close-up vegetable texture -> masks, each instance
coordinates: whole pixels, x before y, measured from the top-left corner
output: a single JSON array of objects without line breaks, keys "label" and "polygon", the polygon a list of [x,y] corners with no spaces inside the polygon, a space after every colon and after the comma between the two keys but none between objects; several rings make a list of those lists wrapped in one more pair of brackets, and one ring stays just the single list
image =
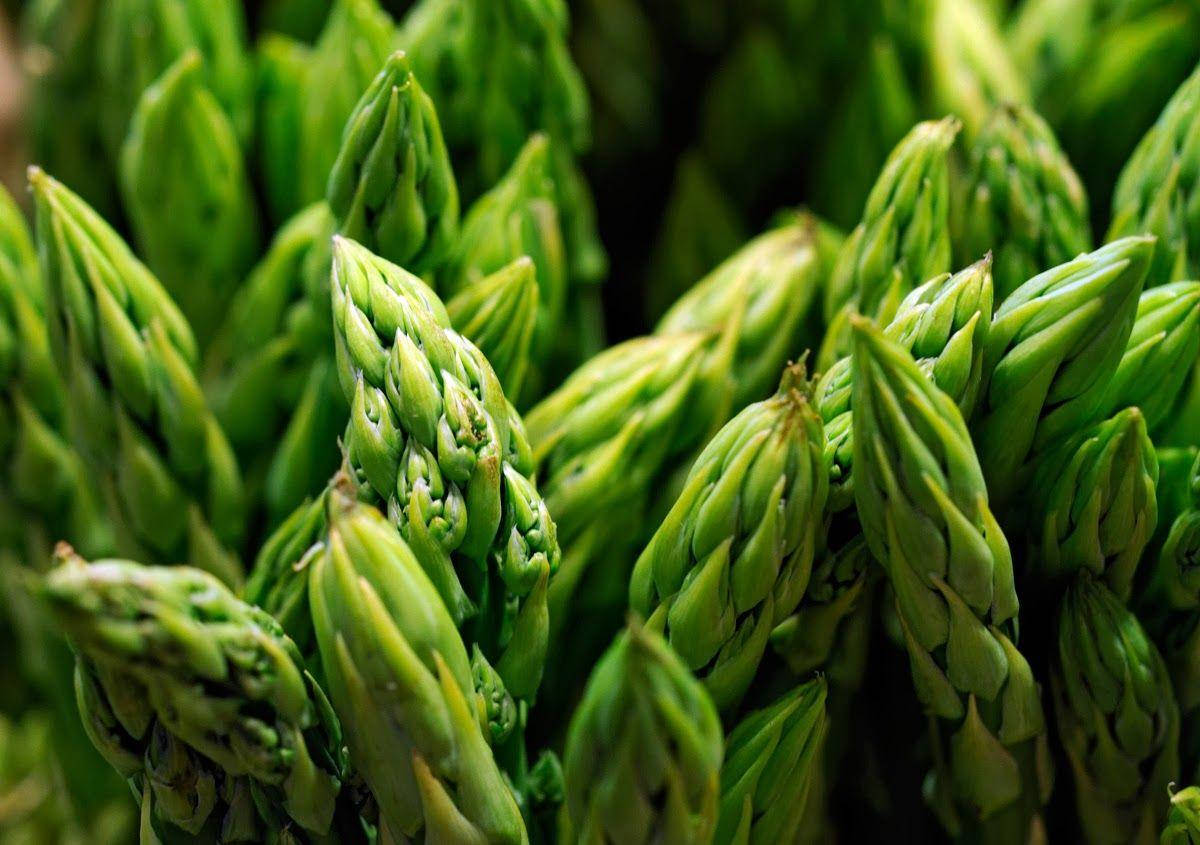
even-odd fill
[{"label": "close-up vegetable texture", "polygon": [[0,0],[0,843],[20,845],[718,845],[852,843],[1200,845],[1200,2],[1174,0]]}]

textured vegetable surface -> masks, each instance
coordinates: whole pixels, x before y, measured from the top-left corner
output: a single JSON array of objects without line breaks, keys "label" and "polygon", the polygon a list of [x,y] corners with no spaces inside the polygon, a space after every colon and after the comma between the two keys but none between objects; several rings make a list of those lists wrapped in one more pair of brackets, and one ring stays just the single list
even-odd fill
[{"label": "textured vegetable surface", "polygon": [[44,845],[408,845],[755,845],[908,841],[981,845],[1200,845],[1200,4],[1193,0],[26,0],[1,4],[0,91],[0,368],[0,841]]}]

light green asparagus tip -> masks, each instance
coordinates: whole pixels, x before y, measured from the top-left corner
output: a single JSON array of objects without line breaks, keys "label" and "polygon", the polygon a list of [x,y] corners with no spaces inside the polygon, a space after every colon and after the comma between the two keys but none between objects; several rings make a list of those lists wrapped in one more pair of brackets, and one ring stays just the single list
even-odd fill
[{"label": "light green asparagus tip", "polygon": [[1158,241],[1146,280],[1148,288],[1179,280],[1196,278],[1200,271],[1200,227],[1187,210],[1196,202],[1200,153],[1194,141],[1200,125],[1200,70],[1197,70],[1180,86],[1155,123],[1141,140],[1120,174],[1114,191],[1109,240],[1129,235],[1146,233],[1156,236]]},{"label": "light green asparagus tip", "polygon": [[110,153],[115,159],[128,133],[131,120],[142,94],[165,70],[191,48],[203,54],[203,81],[223,109],[241,143],[249,143],[254,115],[254,74],[247,48],[245,12],[241,4],[233,0],[186,0],[176,3],[162,3],[155,0],[115,0],[100,7],[95,26],[95,40],[97,83],[104,104],[99,113],[101,135]]},{"label": "light green asparagus tip", "polygon": [[1044,719],[1031,669],[1011,640],[1018,607],[1009,546],[988,506],[987,488],[962,416],[954,401],[934,385],[904,348],[889,340],[865,318],[852,320],[855,496],[863,530],[874,556],[883,564],[891,580],[918,697],[947,744],[948,755],[930,783],[929,795],[952,832],[964,823],[974,825],[1015,811],[1028,815],[1015,823],[1028,833],[1038,802],[1043,793],[1041,777],[1030,764],[1033,744],[1044,741]]},{"label": "light green asparagus tip", "polygon": [[342,235],[358,241],[381,256],[420,273],[435,269],[445,260],[458,235],[458,190],[434,105],[416,79],[403,52],[393,52],[362,95],[347,122],[338,156],[330,173],[326,195]]},{"label": "light green asparagus tip", "polygon": [[1039,459],[1031,481],[1030,519],[1033,548],[1031,566],[1036,578],[1053,583],[1084,569],[1103,582],[1124,602],[1130,598],[1137,566],[1157,524],[1156,486],[1159,474],[1156,454],[1146,430],[1145,420],[1138,408],[1127,408],[1109,419],[1073,436]]},{"label": "light green asparagus tip", "polygon": [[1160,845],[1197,845],[1200,841],[1200,788],[1192,785],[1170,795],[1170,810],[1167,821],[1160,838]]},{"label": "light green asparagus tip", "polygon": [[[916,288],[900,303],[895,316],[884,329],[884,335],[909,350],[921,368],[941,390],[953,398],[965,415],[969,415],[981,386],[983,353],[991,320],[993,299],[992,262],[990,254],[953,275],[946,274],[933,278]],[[825,425],[826,458],[830,466],[831,484],[830,509],[836,511],[844,510],[853,503],[853,430],[851,360],[846,356],[830,367],[817,384],[815,393],[817,406]]]},{"label": "light green asparagus tip", "polygon": [[[63,383],[51,350],[47,322],[47,294],[26,219],[7,191],[0,186],[0,382],[6,386],[5,393],[20,392],[50,426],[61,429],[66,400]],[[8,439],[0,435],[0,445]]]},{"label": "light green asparagus tip", "polygon": [[714,842],[723,845],[738,842],[788,842],[796,840],[808,794],[822,761],[820,753],[826,734],[826,682],[819,678],[800,685],[766,708],[749,713],[731,732],[726,742],[725,759],[721,772],[721,791],[719,819]]},{"label": "light green asparagus tip", "polygon": [[[171,733],[218,766],[229,777],[248,777],[302,827],[319,835],[329,831],[339,785],[340,728],[311,677],[307,675],[299,651],[270,615],[235,598],[222,584],[206,572],[184,567],[146,567],[126,561],[85,562],[68,547],[61,547],[56,555],[60,565],[48,575],[41,592],[77,652],[105,676],[135,680],[152,715]],[[100,680],[109,698],[121,694]]]},{"label": "light green asparagus tip", "polygon": [[1004,504],[1012,494],[1019,472],[1033,453],[1097,420],[1097,410],[1126,348],[1136,314],[1142,285],[1154,248],[1154,239],[1146,235],[1121,239],[1044,272],[1027,281],[1001,303],[993,320],[984,357],[985,386],[972,426],[993,499]]},{"label": "light green asparagus tip", "polygon": [[360,98],[394,49],[395,30],[392,20],[379,6],[377,0],[336,0],[308,60],[303,105],[297,139],[300,169],[291,176],[299,182],[295,203],[301,207],[325,197],[330,173],[338,157],[347,122]]},{"label": "light green asparagus tip", "polygon": [[[492,368],[479,349],[448,327],[449,318],[439,299],[419,279],[340,236],[334,242],[333,292],[335,339],[339,372],[352,407],[344,440],[351,469],[381,503],[419,559],[459,626],[473,618],[467,639],[480,644],[515,696],[530,697],[540,679],[547,638],[545,582],[559,564],[557,530],[537,489],[509,460],[525,451],[523,426],[512,423],[514,413]],[[478,572],[494,567],[500,583],[479,584]]]},{"label": "light green asparagus tip", "polygon": [[222,319],[236,287],[253,262],[259,248],[257,209],[237,136],[227,116],[204,83],[202,54],[193,49],[182,54],[141,96],[120,154],[120,185],[141,254],[183,310],[202,343],[206,345]]},{"label": "light green asparagus tip", "polygon": [[448,263],[441,275],[440,288],[450,295],[456,295],[472,287],[484,277],[501,269],[522,256],[528,256],[533,261],[538,289],[537,316],[533,353],[536,361],[545,361],[556,332],[561,330],[567,294],[568,270],[561,215],[551,168],[551,144],[548,137],[540,133],[531,136],[502,178],[475,202],[466,213],[461,234]]},{"label": "light green asparagus tip", "polygon": [[507,396],[519,397],[532,359],[534,334],[538,314],[539,294],[535,264],[527,255],[522,257],[462,289],[446,303],[447,311],[456,330],[476,344],[494,367]]},{"label": "light green asparagus tip", "polygon": [[563,842],[710,842],[717,820],[723,737],[716,711],[709,695],[660,636],[636,622],[621,634],[595,667],[569,727],[564,756],[566,795],[559,838]]},{"label": "light green asparagus tip", "polygon": [[809,335],[811,313],[828,269],[829,256],[824,254],[825,224],[807,211],[788,215],[782,223],[747,242],[696,284],[671,306],[655,328],[655,334],[701,331],[720,331],[737,323],[734,365],[737,376],[733,407],[739,408],[769,393],[786,363],[816,340]]},{"label": "light green asparagus tip", "polygon": [[970,150],[968,172],[956,194],[959,208],[951,217],[957,259],[964,262],[989,250],[993,252],[997,297],[999,301],[1040,271],[1063,263],[1091,249],[1090,218],[1085,190],[1049,126],[1036,112],[1024,105],[1006,103],[994,108]]},{"label": "light green asparagus tip", "polygon": [[978,133],[995,106],[1004,102],[1028,102],[1031,98],[1027,82],[1013,62],[992,12],[978,0],[932,0],[927,9],[927,27],[921,39],[926,51],[931,95],[938,111],[957,115],[962,119],[969,137]]},{"label": "light green asparagus tip", "polygon": [[1164,824],[1167,808],[1166,796],[1168,784],[1178,771],[1179,712],[1164,661],[1136,619],[1106,587],[1084,575],[1064,596],[1058,618],[1057,644],[1051,675],[1059,734],[1072,766],[1079,823],[1089,841],[1151,841]]},{"label": "light green asparagus tip", "polygon": [[160,284],[107,223],[73,193],[38,168],[30,168],[29,177],[37,207],[37,236],[51,303],[49,318],[52,342],[72,399],[68,407],[74,444],[91,470],[114,485],[118,541],[158,562],[171,563],[186,560],[234,585],[241,580],[241,566],[232,550],[240,543],[244,517],[244,493],[236,460],[192,370],[197,351],[188,324]]},{"label": "light green asparagus tip", "polygon": [[24,215],[7,189],[0,186],[0,261],[5,261],[12,265],[15,283],[21,284],[29,297],[33,298],[34,304],[39,308],[44,307],[45,295],[38,281],[37,254]]},{"label": "light green asparagus tip", "polygon": [[463,642],[437,590],[398,533],[379,512],[334,489],[328,505],[329,531],[327,542],[309,568],[309,591],[316,637],[334,706],[346,717],[346,736],[352,760],[379,804],[382,826],[405,836],[440,841],[480,841],[523,843],[529,841],[517,805],[491,754],[476,711],[470,663]]},{"label": "light green asparagus tip", "polygon": [[828,489],[827,472],[822,456],[824,439],[801,364],[788,370],[775,397],[749,406],[721,429],[699,455],[676,502],[636,563],[630,585],[630,607],[649,618],[647,627],[662,631],[680,658],[704,683],[719,710],[729,710],[738,703],[754,677],[773,628],[795,610],[806,590],[816,548],[823,544],[825,502]]},{"label": "light green asparagus tip", "polygon": [[1178,424],[1178,411],[1186,398],[1185,388],[1200,350],[1200,282],[1176,282],[1145,290],[1139,299],[1135,320],[1126,348],[1097,412],[1101,414],[1110,414],[1124,407],[1138,407],[1145,417],[1147,427],[1153,435],[1161,427]]},{"label": "light green asparagus tip", "polygon": [[845,318],[838,315],[848,308],[887,323],[902,298],[920,282],[950,269],[948,152],[961,126],[953,116],[917,124],[892,150],[868,197],[859,225],[844,243],[825,292],[824,315],[834,339],[828,340],[817,367],[822,368],[848,351]]}]

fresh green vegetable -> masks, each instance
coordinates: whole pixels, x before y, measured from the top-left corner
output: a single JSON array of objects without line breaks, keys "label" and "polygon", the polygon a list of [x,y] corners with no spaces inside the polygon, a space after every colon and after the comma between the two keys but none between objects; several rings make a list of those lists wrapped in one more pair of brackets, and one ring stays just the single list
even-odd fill
[{"label": "fresh green vegetable", "polygon": [[42,170],[31,168],[29,176],[37,206],[37,238],[52,308],[48,317],[55,355],[69,391],[69,428],[76,447],[110,506],[119,548],[144,553],[152,562],[177,563],[185,560],[233,585],[240,582],[242,573],[237,551],[243,533],[244,501],[242,482],[234,455],[194,376],[196,345],[186,320],[153,274],[136,258],[114,230],[77,196]]},{"label": "fresh green vegetable", "polygon": [[537,267],[528,256],[523,256],[468,286],[446,302],[447,313],[456,329],[476,343],[495,370],[506,395],[520,396],[531,363],[540,296],[537,281]]},{"label": "fresh green vegetable", "polygon": [[1121,239],[1031,278],[1002,302],[993,318],[984,357],[985,386],[973,422],[975,441],[992,497],[1004,504],[1013,494],[1019,472],[1030,456],[1060,437],[1070,436],[1097,419],[1097,410],[1124,352],[1135,319],[1139,296],[1154,248],[1153,238],[1142,236]]},{"label": "fresh green vegetable", "polygon": [[1133,406],[1100,423],[1071,437],[1041,457],[1030,481],[1029,523],[1031,539],[1030,564],[1037,578],[1056,582],[1084,569],[1100,580],[1123,602],[1131,596],[1136,569],[1157,525],[1156,485],[1158,480],[1158,464],[1142,413]]},{"label": "fresh green vegetable", "polygon": [[1063,263],[1092,248],[1086,192],[1050,128],[1036,112],[1024,105],[1004,104],[994,109],[969,151],[969,171],[956,192],[959,206],[951,218],[956,259],[963,263],[991,250],[998,297],[1001,301],[1038,272]]},{"label": "fresh green vegetable", "polygon": [[450,329],[444,305],[418,278],[340,236],[334,241],[333,303],[338,375],[352,411],[344,439],[348,461],[369,496],[382,503],[442,596],[456,625],[467,625],[467,641],[481,645],[514,696],[530,700],[539,685],[547,642],[546,587],[560,557],[555,525],[521,458],[523,432],[510,419],[511,407],[491,366],[475,346]]},{"label": "fresh green vegetable", "polygon": [[851,313],[858,313],[886,323],[894,315],[901,300],[923,280],[947,271],[950,265],[948,152],[961,126],[957,119],[949,117],[918,124],[894,147],[868,197],[860,222],[842,247],[825,290],[824,314],[828,327],[817,366],[826,368],[849,351],[848,319]]},{"label": "fresh green vegetable", "polygon": [[711,698],[659,635],[635,621],[623,631],[596,665],[580,703],[571,720],[564,757],[566,796],[559,834],[560,842],[710,842],[717,824],[723,747],[721,726]]},{"label": "fresh green vegetable", "polygon": [[1061,742],[1072,763],[1078,820],[1087,842],[1154,842],[1165,822],[1167,785],[1178,771],[1179,714],[1164,661],[1135,618],[1107,588],[1085,576],[1066,592],[1059,615],[1057,648],[1051,676]]},{"label": "fresh green vegetable", "polygon": [[327,198],[342,235],[360,242],[369,249],[419,274],[443,262],[458,234],[458,191],[434,106],[414,76],[404,53],[393,53],[367,87],[349,117],[338,156],[330,173]]},{"label": "fresh green vegetable", "polygon": [[927,793],[947,829],[957,836],[968,830],[998,841],[1025,841],[1033,830],[1048,787],[1047,774],[1038,768],[1038,745],[1045,744],[1045,724],[1031,667],[1013,642],[1018,606],[1009,544],[988,506],[988,492],[962,416],[953,400],[924,375],[910,354],[860,317],[853,322],[853,376],[855,496],[864,531],[874,556],[885,566],[892,586],[918,697],[932,720],[941,751]]},{"label": "fresh green vegetable", "polygon": [[[884,335],[909,350],[921,367],[941,389],[954,399],[964,414],[970,415],[981,386],[983,353],[992,314],[993,290],[990,258],[985,257],[954,275],[942,274],[917,287],[901,302],[894,317],[883,330]],[[852,466],[853,462],[852,363],[849,356],[834,363],[819,381],[815,389],[816,404],[825,425],[826,455],[831,467],[830,510],[841,511],[853,504]]]},{"label": "fresh green vegetable", "polygon": [[794,611],[805,593],[816,549],[823,544],[823,522],[828,482],[822,455],[824,438],[803,368],[795,366],[786,370],[775,397],[749,406],[723,427],[698,456],[680,496],[635,564],[630,587],[630,607],[648,618],[647,627],[664,631],[668,642],[692,672],[702,680],[720,711],[733,709],[748,689],[766,649],[771,629]]},{"label": "fresh green vegetable", "polygon": [[102,107],[98,116],[102,138],[114,162],[130,130],[130,123],[143,91],[189,49],[197,49],[204,58],[204,77],[207,86],[227,114],[239,139],[248,140],[253,122],[252,93],[252,70],[245,43],[247,29],[241,4],[228,0],[115,0],[101,4],[96,23],[96,69]]},{"label": "fresh green vegetable", "polygon": [[1196,71],[1176,92],[1155,124],[1140,142],[1115,183],[1109,240],[1132,234],[1148,233],[1157,237],[1154,259],[1147,274],[1146,287],[1195,278],[1200,268],[1200,234],[1190,212],[1200,173],[1200,152],[1195,149],[1196,126],[1200,116],[1200,71]]},{"label": "fresh green vegetable", "polygon": [[325,202],[312,205],[285,223],[234,297],[224,323],[209,350],[205,367],[208,392],[219,421],[253,480],[262,486],[262,496],[270,522],[276,523],[307,497],[317,493],[337,467],[339,456],[335,441],[348,419],[348,406],[338,387],[332,359],[332,322],[329,285],[330,241],[336,225]]},{"label": "fresh green vegetable", "polygon": [[795,841],[807,795],[820,765],[820,750],[825,736],[825,681],[818,679],[800,685],[767,708],[750,713],[731,732],[726,742],[725,759],[721,772],[721,792],[719,820],[714,843]]},{"label": "fresh green vegetable", "polygon": [[201,54],[190,48],[145,90],[134,113],[120,155],[120,180],[126,209],[130,215],[140,252],[189,320],[202,346],[206,345],[222,319],[237,283],[253,262],[259,246],[258,221],[254,198],[234,127],[204,83]]},{"label": "fresh green vegetable", "polygon": [[1170,798],[1170,810],[1166,826],[1163,830],[1160,840],[1161,845],[1194,845],[1200,841],[1200,788],[1190,786],[1172,794]]},{"label": "fresh green vegetable", "polygon": [[1173,428],[1191,419],[1181,413],[1187,402],[1186,385],[1200,350],[1200,282],[1178,282],[1147,289],[1140,297],[1134,323],[1125,352],[1098,408],[1099,415],[1109,414],[1125,407],[1138,407],[1145,417],[1148,428],[1153,434],[1164,428]]},{"label": "fresh green vegetable", "polygon": [[[164,738],[199,756],[224,780],[249,778],[272,810],[317,835],[329,832],[339,786],[341,741],[339,724],[315,681],[305,672],[299,652],[268,613],[239,601],[213,575],[186,567],[146,567],[126,561],[108,560],[87,564],[68,547],[59,547],[59,566],[48,575],[41,592],[81,659],[81,685],[90,674],[110,703],[134,703],[143,717],[138,725],[114,711],[129,739],[144,744],[149,770],[156,754],[170,753],[159,745]],[[160,726],[149,733],[150,718]],[[130,756],[130,769],[142,763]],[[206,821],[197,815],[195,828]],[[195,809],[197,795],[188,802]],[[160,755],[159,765],[170,763]]]},{"label": "fresh green vegetable", "polygon": [[328,503],[329,538],[309,567],[309,588],[316,639],[333,706],[342,714],[351,758],[379,805],[380,827],[391,838],[424,836],[431,841],[529,842],[515,799],[495,763],[472,706],[472,676],[466,650],[440,594],[394,528],[378,511],[357,503],[335,489]]}]

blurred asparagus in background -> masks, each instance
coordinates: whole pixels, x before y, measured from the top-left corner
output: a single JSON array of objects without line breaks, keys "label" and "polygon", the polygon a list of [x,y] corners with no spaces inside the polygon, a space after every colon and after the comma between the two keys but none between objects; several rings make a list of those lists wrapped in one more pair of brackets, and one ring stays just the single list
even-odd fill
[{"label": "blurred asparagus in background", "polygon": [[969,152],[969,174],[954,187],[957,209],[951,216],[956,261],[968,261],[989,250],[994,253],[994,274],[1000,300],[1045,268],[1060,264],[1091,248],[1090,222],[1085,191],[1047,124],[1029,107],[1007,103],[991,112]]},{"label": "blurred asparagus in background", "polygon": [[214,333],[241,278],[253,262],[259,247],[257,211],[234,127],[202,82],[203,60],[197,50],[189,49],[144,91],[133,114],[120,155],[120,185],[140,253],[182,309],[203,348]]},{"label": "blurred asparagus in background", "polygon": [[39,251],[51,302],[48,320],[56,360],[71,396],[69,430],[115,525],[117,546],[161,563],[190,562],[235,585],[241,582],[240,545],[244,529],[244,490],[234,453],[203,395],[194,371],[197,355],[195,340],[185,319],[156,278],[131,252],[117,234],[74,193],[40,169],[31,168],[30,181],[37,200]]}]

